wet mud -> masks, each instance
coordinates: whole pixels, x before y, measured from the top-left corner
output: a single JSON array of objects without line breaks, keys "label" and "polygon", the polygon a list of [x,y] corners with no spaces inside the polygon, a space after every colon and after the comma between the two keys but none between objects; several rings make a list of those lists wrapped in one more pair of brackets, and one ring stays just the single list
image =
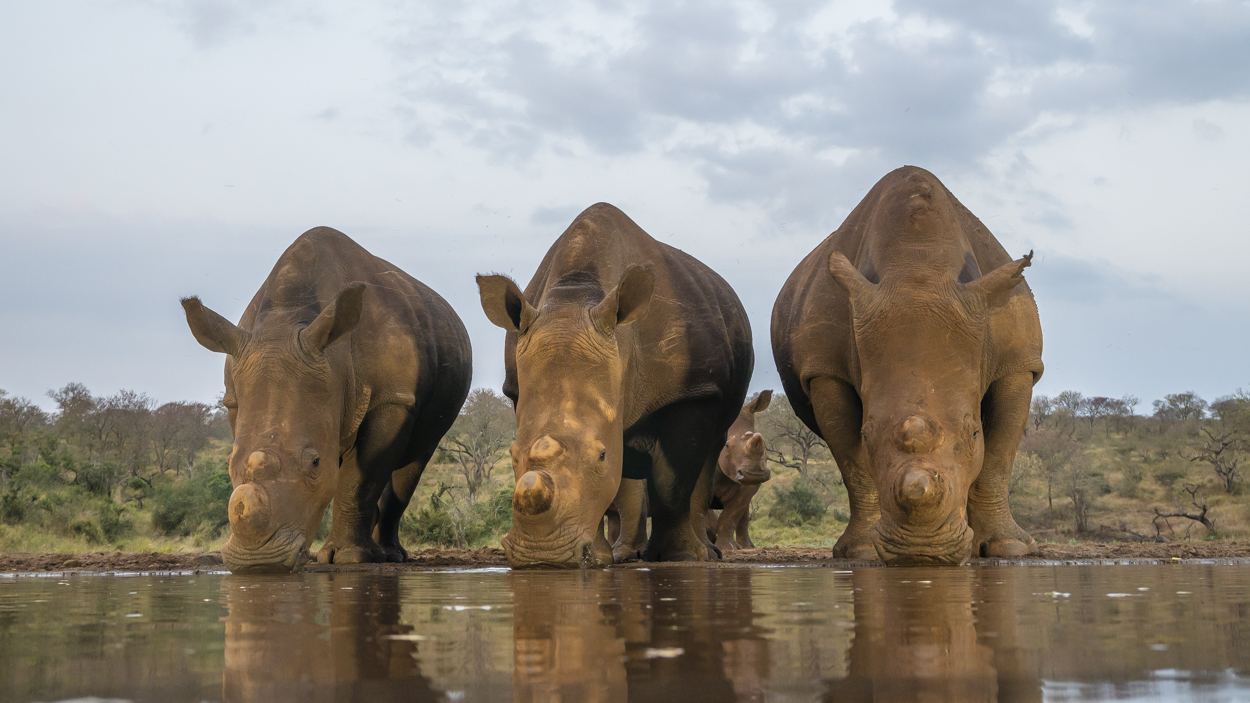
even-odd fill
[{"label": "wet mud", "polygon": [[[1180,542],[1176,543],[1091,543],[1075,545],[1040,544],[1039,554],[1017,559],[973,559],[970,563],[976,565],[1025,565],[1035,563],[1149,563],[1200,560],[1250,560],[1250,543],[1228,542]],[[0,553],[0,573],[71,572],[99,573],[114,572],[204,572],[225,570],[219,553],[146,553],[99,552],[78,554]],[[432,549],[412,552],[405,563],[343,565],[321,565],[312,562],[304,568],[305,572],[372,572],[387,573],[436,568],[507,567],[507,561],[501,548],[484,547],[475,550],[453,549]],[[728,553],[722,561],[678,564],[693,567],[715,568],[742,565],[797,565],[838,567],[881,566],[880,562],[831,559],[829,547],[765,547]],[[650,563],[617,564],[612,568],[646,568]]]}]

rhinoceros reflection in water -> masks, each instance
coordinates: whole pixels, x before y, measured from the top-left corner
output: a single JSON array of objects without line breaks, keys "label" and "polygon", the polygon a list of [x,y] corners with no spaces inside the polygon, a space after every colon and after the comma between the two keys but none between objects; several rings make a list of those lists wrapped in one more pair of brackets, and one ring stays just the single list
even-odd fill
[{"label": "rhinoceros reflection in water", "polygon": [[748,700],[764,690],[769,670],[768,646],[763,631],[753,625],[749,571],[725,572],[694,569],[664,575],[643,571],[569,573],[554,583],[553,575],[515,572],[508,576],[514,594],[515,690],[517,700],[657,701],[664,700],[701,701]]},{"label": "rhinoceros reflection in water", "polygon": [[979,642],[973,610],[974,580],[970,571],[962,570],[944,579],[940,590],[931,588],[930,575],[918,574],[915,580],[899,580],[884,572],[870,569],[857,572],[852,579],[855,589],[855,637],[848,655],[848,678],[830,684],[830,701],[930,701],[973,702],[997,700],[997,684],[992,650]]},{"label": "rhinoceros reflection in water", "polygon": [[222,693],[224,701],[309,701],[332,700],[441,700],[421,674],[415,657],[416,643],[401,638],[414,628],[400,624],[399,577],[385,574],[336,574],[321,597],[313,597],[305,582],[268,577],[230,577],[223,580],[223,594],[229,607],[225,623],[225,662]]}]

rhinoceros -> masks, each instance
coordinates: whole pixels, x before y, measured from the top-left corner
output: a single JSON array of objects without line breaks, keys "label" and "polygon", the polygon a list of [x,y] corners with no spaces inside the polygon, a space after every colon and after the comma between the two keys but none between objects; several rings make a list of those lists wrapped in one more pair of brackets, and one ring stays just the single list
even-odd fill
[{"label": "rhinoceros", "polygon": [[518,436],[510,449],[514,471],[513,524],[502,544],[512,567],[612,564],[612,551],[603,535],[600,522],[624,478],[646,479],[653,529],[644,556],[651,560],[706,560],[716,552],[702,528],[717,456],[745,398],[754,361],[748,317],[732,288],[713,271],[689,255],[653,239],[617,208],[601,202],[582,212],[550,248],[524,293],[505,275],[478,276],[482,308],[493,323],[506,330],[504,393],[515,403]]},{"label": "rhinoceros", "polygon": [[1014,458],[1028,416],[1032,387],[1042,374],[1042,335],[1035,303],[1022,274],[1033,253],[1014,261],[989,231],[930,172],[911,166],[893,171],[876,184],[842,224],[798,265],[783,287],[772,312],[772,345],[782,383],[798,417],[827,442],[844,477],[850,500],[850,524],[834,546],[834,557],[879,558],[890,564],[963,563],[970,555],[1013,556],[1036,551],[1036,542],[1014,522],[1008,503],[1008,485]]},{"label": "rhinoceros", "polygon": [[743,407],[737,419],[728,431],[726,444],[720,454],[714,479],[712,503],[707,512],[706,523],[709,536],[723,552],[755,547],[749,536],[750,504],[762,485],[772,477],[768,468],[764,437],[755,429],[755,415],[768,408],[773,392],[765,389]]},{"label": "rhinoceros", "polygon": [[333,500],[333,529],[317,557],[320,562],[349,563],[406,560],[397,525],[425,466],[465,400],[471,380],[471,348],[465,327],[450,306],[435,292],[391,264],[369,253],[341,232],[321,226],[302,234],[283,254],[235,326],[193,297],[181,301],[193,335],[207,349],[226,354],[224,400],[234,440],[228,468],[234,488],[228,507],[231,535],[221,554],[225,565],[233,571],[291,571],[303,566],[328,504]]}]

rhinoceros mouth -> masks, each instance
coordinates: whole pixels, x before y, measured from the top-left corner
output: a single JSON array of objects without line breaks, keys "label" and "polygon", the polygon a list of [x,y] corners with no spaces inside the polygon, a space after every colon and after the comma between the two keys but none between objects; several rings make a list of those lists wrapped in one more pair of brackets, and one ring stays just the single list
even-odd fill
[{"label": "rhinoceros mouth", "polygon": [[222,563],[233,573],[290,573],[300,570],[307,561],[306,538],[297,530],[276,530],[263,544],[255,548],[244,548],[237,544],[233,537],[222,547]]},{"label": "rhinoceros mouth", "polygon": [[892,566],[961,565],[971,557],[973,534],[971,528],[961,519],[949,520],[934,530],[916,530],[894,524],[883,517],[876,525],[874,546],[884,564]]},{"label": "rhinoceros mouth", "polygon": [[540,541],[528,539],[518,539],[510,532],[500,541],[511,569],[570,569],[607,566],[613,562],[609,559],[605,564],[600,556],[596,555],[593,545],[593,535],[577,534],[570,537],[563,535]]}]

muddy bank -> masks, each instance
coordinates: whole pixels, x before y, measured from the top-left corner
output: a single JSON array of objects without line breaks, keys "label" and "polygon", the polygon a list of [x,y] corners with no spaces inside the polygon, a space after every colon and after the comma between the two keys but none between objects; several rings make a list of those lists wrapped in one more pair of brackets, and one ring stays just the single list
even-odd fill
[{"label": "muddy bank", "polygon": [[[99,552],[83,554],[42,554],[18,553],[0,554],[0,573],[63,572],[128,572],[217,571],[224,569],[219,553],[135,553]],[[976,559],[973,564],[1023,564],[1049,562],[1105,563],[1224,559],[1250,559],[1250,543],[1226,542],[1193,542],[1164,544],[1098,543],[1071,545],[1042,544],[1038,555],[1012,560]],[[328,565],[309,564],[305,570],[315,572],[369,571],[390,572],[438,567],[507,567],[502,549],[486,547],[474,550],[436,549],[413,552],[404,564]],[[741,551],[727,555],[723,561],[700,566],[731,566],[737,564],[773,564],[820,565],[833,567],[872,566],[880,563],[830,559],[828,547],[768,547]],[[626,564],[618,568],[641,568],[647,564]]]}]

